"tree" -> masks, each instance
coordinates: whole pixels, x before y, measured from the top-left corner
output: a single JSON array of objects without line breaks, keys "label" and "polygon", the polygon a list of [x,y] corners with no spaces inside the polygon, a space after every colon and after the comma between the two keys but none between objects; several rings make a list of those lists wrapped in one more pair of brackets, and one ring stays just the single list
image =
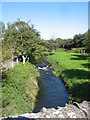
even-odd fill
[{"label": "tree", "polygon": [[86,46],[86,41],[85,43],[86,39],[86,35],[84,34],[78,34],[80,35],[75,35],[73,39],[73,45],[71,46],[76,47],[82,47]]},{"label": "tree", "polygon": [[0,24],[0,40],[2,40],[4,36],[5,32],[5,25],[3,21],[1,21]]},{"label": "tree", "polygon": [[28,56],[29,58],[34,55],[32,54],[36,51],[37,51],[43,47],[40,45],[40,41],[41,41],[39,32],[35,29],[29,25],[30,24],[23,21],[18,20],[18,21],[15,22],[11,24],[7,24],[8,27],[7,27],[4,37],[4,44],[5,44],[11,49],[12,53],[13,56],[13,54],[18,56],[18,55],[22,54],[23,61],[25,61],[25,59],[26,59],[24,55]]}]

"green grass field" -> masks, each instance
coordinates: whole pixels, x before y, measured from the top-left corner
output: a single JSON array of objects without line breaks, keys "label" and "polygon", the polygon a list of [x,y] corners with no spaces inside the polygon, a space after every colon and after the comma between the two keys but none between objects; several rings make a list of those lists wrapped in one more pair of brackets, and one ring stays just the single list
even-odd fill
[{"label": "green grass field", "polygon": [[29,112],[29,113],[33,111],[35,104],[37,94],[39,90],[38,82],[37,80],[39,76],[40,76],[38,71],[37,71],[36,67],[31,64],[27,62],[26,64],[25,62],[25,66],[21,63],[18,64],[12,69],[7,70],[9,71],[3,72],[2,89],[2,114],[3,116],[14,115],[25,113]]},{"label": "green grass field", "polygon": [[89,77],[90,71],[89,73],[88,68],[90,65],[88,62],[89,57],[88,54],[84,53],[85,54],[80,55],[80,53],[67,52],[61,51],[57,51],[59,52],[54,52],[48,57],[49,61],[52,65],[52,69],[54,70],[55,75],[61,78],[62,78],[62,79],[65,83],[66,87],[67,87],[70,94],[70,104],[73,101],[82,102],[84,100],[90,100],[90,93],[89,95],[90,87]]}]

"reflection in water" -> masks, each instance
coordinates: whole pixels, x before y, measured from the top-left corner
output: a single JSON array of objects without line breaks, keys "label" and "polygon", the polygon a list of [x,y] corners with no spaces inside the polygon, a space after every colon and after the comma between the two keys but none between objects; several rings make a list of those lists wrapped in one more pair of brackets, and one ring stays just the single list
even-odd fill
[{"label": "reflection in water", "polygon": [[64,107],[66,103],[70,102],[69,101],[69,97],[68,99],[69,95],[68,92],[65,87],[63,83],[59,78],[54,75],[52,69],[48,67],[48,66],[44,64],[43,65],[37,64],[39,65],[36,65],[40,71],[40,78],[39,83],[40,87],[40,91],[38,95],[36,104],[35,108],[33,112],[38,112],[43,108],[41,107],[52,108],[58,108],[56,107],[60,106]]}]

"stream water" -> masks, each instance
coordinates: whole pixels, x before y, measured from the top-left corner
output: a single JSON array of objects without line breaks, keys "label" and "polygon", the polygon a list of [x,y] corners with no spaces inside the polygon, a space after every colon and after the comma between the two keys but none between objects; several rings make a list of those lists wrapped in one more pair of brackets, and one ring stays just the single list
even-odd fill
[{"label": "stream water", "polygon": [[40,65],[40,64],[35,65],[37,66],[40,72],[40,79],[39,81],[40,89],[39,93],[37,97],[37,101],[33,112],[35,112],[35,113],[40,111],[43,107],[50,108],[57,108],[59,106],[64,107],[67,102],[68,104],[69,100],[69,96],[68,92],[65,87],[61,79],[60,79],[54,75],[52,69],[45,64]]}]

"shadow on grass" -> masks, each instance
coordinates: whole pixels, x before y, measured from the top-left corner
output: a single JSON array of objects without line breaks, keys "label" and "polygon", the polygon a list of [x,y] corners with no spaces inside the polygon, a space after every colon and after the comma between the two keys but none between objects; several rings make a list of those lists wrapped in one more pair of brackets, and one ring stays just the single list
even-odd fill
[{"label": "shadow on grass", "polygon": [[63,71],[62,70],[62,75],[64,73],[67,78],[72,78],[76,77],[78,79],[90,79],[90,72],[88,71],[75,69],[69,69],[71,70],[68,69]]},{"label": "shadow on grass", "polygon": [[[81,55],[75,55],[77,54],[71,56],[75,56],[70,59],[72,60],[87,60],[88,58],[88,56],[83,54]],[[74,59],[74,57],[75,57],[75,58]]]},{"label": "shadow on grass", "polygon": [[90,89],[90,82],[82,82],[84,83],[73,84],[72,91],[73,97],[74,95],[74,100],[78,100],[78,102],[81,102],[87,100],[85,101],[89,101],[90,99],[90,91],[89,93]]},{"label": "shadow on grass", "polygon": [[48,54],[53,55],[55,54],[55,52],[51,52]]},{"label": "shadow on grass", "polygon": [[90,68],[90,63],[85,63],[87,64],[81,64],[86,68]]}]

